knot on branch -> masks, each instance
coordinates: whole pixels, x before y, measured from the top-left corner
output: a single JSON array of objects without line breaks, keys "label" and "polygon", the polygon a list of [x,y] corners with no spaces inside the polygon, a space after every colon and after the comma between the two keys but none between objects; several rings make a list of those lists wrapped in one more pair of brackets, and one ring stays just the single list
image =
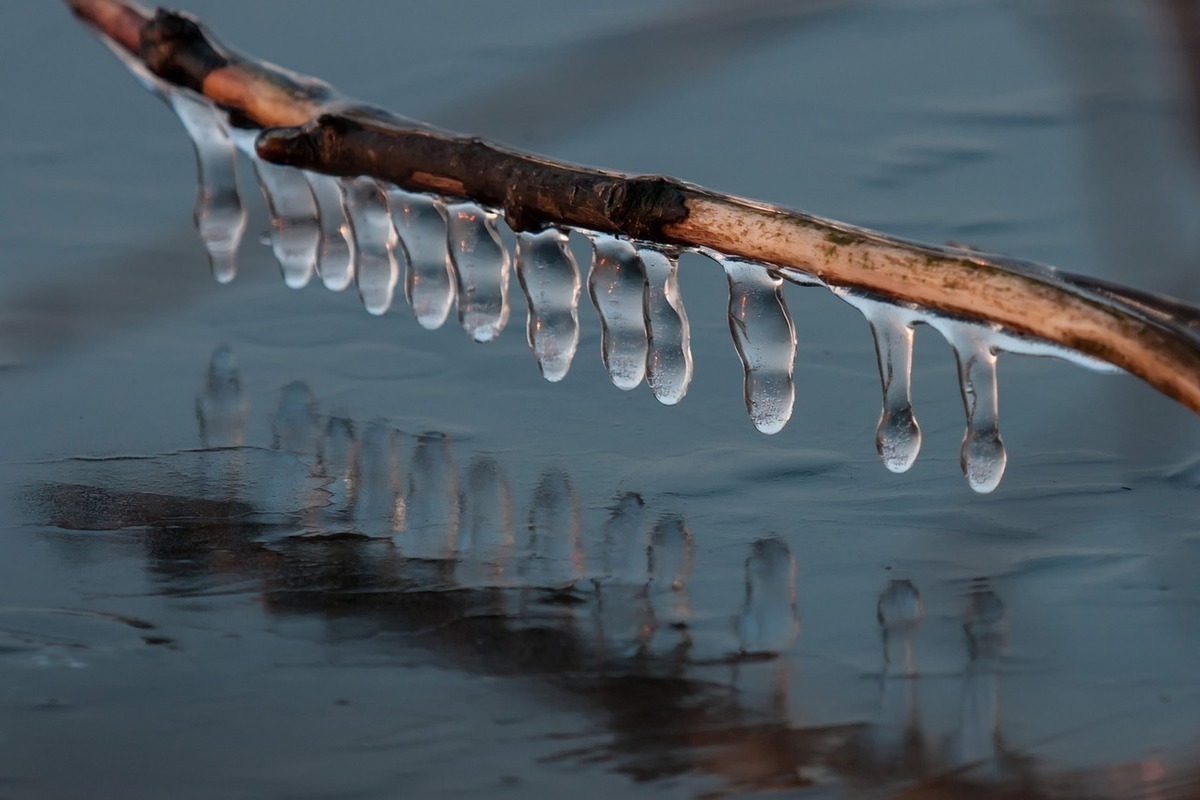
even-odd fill
[{"label": "knot on branch", "polygon": [[195,18],[181,12],[159,9],[154,16],[142,29],[140,36],[140,56],[151,71],[166,81],[201,92],[204,80],[211,72],[227,65],[230,60],[224,49],[215,41]]}]

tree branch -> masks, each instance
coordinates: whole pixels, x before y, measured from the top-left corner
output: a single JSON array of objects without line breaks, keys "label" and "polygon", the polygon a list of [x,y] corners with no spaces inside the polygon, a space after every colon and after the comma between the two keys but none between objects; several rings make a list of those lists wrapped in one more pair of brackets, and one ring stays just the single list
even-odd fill
[{"label": "tree branch", "polygon": [[814,276],[832,288],[884,298],[890,303],[983,324],[1010,335],[1047,341],[1126,370],[1200,414],[1200,311],[1184,303],[1032,264],[959,249],[918,244],[795,211],[721,194],[661,176],[631,176],[562,163],[444,131],[339,97],[328,85],[236,54],[219,44],[191,17],[161,10],[153,14],[123,0],[67,0],[75,14],[165,81],[198,92],[228,112],[233,125],[266,129],[257,140],[258,155],[267,161],[338,176],[371,176],[411,190],[458,196],[501,209],[515,231],[550,225],[599,231],[662,244],[717,252],[766,263],[786,278],[804,283]]}]

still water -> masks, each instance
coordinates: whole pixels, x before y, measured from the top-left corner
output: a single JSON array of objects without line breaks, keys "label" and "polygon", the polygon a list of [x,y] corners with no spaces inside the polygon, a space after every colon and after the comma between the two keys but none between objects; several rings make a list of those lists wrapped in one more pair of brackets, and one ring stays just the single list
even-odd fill
[{"label": "still water", "polygon": [[[598,321],[583,293],[602,313],[620,273],[584,269],[592,258],[586,238],[513,237],[477,208],[454,208],[461,238],[505,248],[537,319],[512,302],[453,309],[433,241],[424,282],[407,279],[383,258],[361,301],[347,276],[276,264],[251,171],[241,166],[248,216],[233,281],[216,283],[190,221],[196,167],[180,126],[53,2],[7,10],[0,53],[15,113],[0,119],[3,392],[0,396],[0,797],[549,796],[740,796],[775,789],[819,795],[1172,797],[1194,795],[1199,782],[1198,425],[1189,413],[1124,376],[1098,375],[1060,361],[1001,356],[998,374],[1009,470],[994,494],[971,493],[958,467],[964,417],[952,349],[928,327],[917,330],[911,396],[922,432],[921,458],[901,475],[880,464],[873,438],[881,399],[871,330],[860,314],[822,288],[750,284],[700,256],[642,257],[657,291],[656,342],[629,336],[621,306]],[[198,0],[191,7],[229,41],[403,113],[583,163],[667,174],[923,240],[963,242],[1195,300],[1196,151],[1180,10],[1172,3],[894,2],[614,3],[574,10],[546,0],[411,11],[383,3],[256,5]],[[751,307],[795,331],[795,347],[763,353],[760,395],[744,377],[734,309]],[[379,201],[364,190],[350,210],[366,228]],[[615,264],[629,254],[600,241]]]}]

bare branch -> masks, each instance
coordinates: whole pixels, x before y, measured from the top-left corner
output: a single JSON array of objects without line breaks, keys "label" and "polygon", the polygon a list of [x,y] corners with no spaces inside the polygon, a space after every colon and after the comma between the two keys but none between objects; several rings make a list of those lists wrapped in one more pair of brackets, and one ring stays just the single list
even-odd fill
[{"label": "bare branch", "polygon": [[462,197],[502,209],[515,231],[552,225],[612,233],[639,240],[722,253],[768,264],[786,278],[803,282],[815,277],[833,289],[872,296],[932,313],[977,322],[1009,335],[1053,343],[1131,372],[1200,414],[1200,312],[1187,304],[1031,264],[955,249],[914,243],[799,212],[721,194],[660,176],[631,176],[562,163],[440,130],[340,98],[327,84],[234,54],[215,41],[193,18],[160,10],[152,16],[123,0],[68,0],[76,15],[135,56],[164,81],[196,91],[227,111],[233,124],[266,129],[256,144],[259,156],[268,161],[338,176],[371,176],[408,189]]}]

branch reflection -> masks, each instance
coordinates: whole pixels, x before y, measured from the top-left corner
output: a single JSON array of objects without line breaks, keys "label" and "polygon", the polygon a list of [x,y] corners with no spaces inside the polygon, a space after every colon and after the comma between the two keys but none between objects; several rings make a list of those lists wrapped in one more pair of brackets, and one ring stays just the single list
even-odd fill
[{"label": "branch reflection", "polygon": [[[186,594],[221,584],[252,586],[268,615],[321,621],[324,646],[350,652],[418,648],[463,671],[536,678],[541,702],[558,703],[565,692],[608,735],[602,744],[561,751],[555,759],[573,763],[604,763],[638,781],[664,781],[688,774],[714,784],[711,796],[826,785],[871,792],[909,789],[924,797],[1105,797],[1137,790],[1141,764],[1080,775],[1047,774],[1049,768],[1006,744],[1001,709],[1010,619],[999,589],[983,578],[972,583],[962,596],[960,672],[951,679],[925,683],[920,649],[926,602],[914,581],[900,577],[882,585],[875,607],[879,638],[876,700],[864,718],[829,723],[796,710],[804,692],[801,621],[822,615],[819,605],[801,610],[797,588],[801,568],[785,536],[759,535],[744,554],[741,600],[723,619],[731,646],[722,658],[699,655],[697,637],[711,634],[713,615],[694,611],[695,551],[704,537],[681,512],[637,491],[619,490],[598,506],[604,519],[589,521],[588,505],[568,470],[537,466],[528,485],[496,455],[472,450],[442,432],[406,433],[384,420],[364,422],[325,413],[303,381],[284,385],[272,414],[270,450],[245,445],[250,408],[233,352],[222,346],[204,372],[196,402],[201,479],[179,482],[197,496],[125,490],[116,468],[98,460],[87,484],[46,483],[31,493],[52,524],[72,529],[145,529],[139,537],[148,569],[166,594]],[[943,697],[933,706],[958,706],[951,724],[928,725],[919,690]]]}]

